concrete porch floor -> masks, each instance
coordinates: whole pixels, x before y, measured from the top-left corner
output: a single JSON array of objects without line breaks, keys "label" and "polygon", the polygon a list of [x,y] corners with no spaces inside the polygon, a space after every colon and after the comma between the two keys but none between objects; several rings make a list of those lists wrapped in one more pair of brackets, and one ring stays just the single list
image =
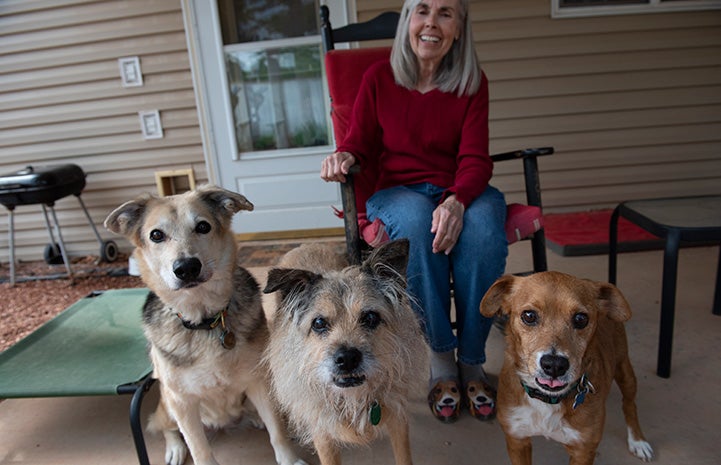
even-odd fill
[{"label": "concrete porch floor", "polygon": [[[718,343],[721,332],[721,317],[711,315],[711,309],[719,251],[718,247],[683,248],[680,255],[672,371],[670,380],[655,376],[662,260],[662,251],[627,253],[619,255],[618,283],[635,312],[627,327],[631,356],[639,383],[638,406],[642,427],[656,454],[655,463],[665,465],[715,465],[721,463],[718,427],[721,416],[721,397],[717,394],[721,381],[721,353]],[[132,464],[137,462],[128,420],[129,396],[113,397],[55,398],[6,400],[0,403],[0,464],[67,465]],[[466,413],[456,424],[444,425],[432,418],[424,399],[420,397],[411,402],[411,439],[415,465],[508,464],[503,435],[497,422],[480,423]],[[212,441],[220,464],[274,464],[266,432],[247,427],[238,427],[213,434]],[[628,453],[619,390],[613,387],[608,401],[604,436],[595,464],[633,464],[642,463]],[[596,280],[607,280],[607,257],[603,255],[582,257],[561,257],[549,251],[549,268]],[[388,441],[378,441],[368,448],[347,449],[343,455],[344,465],[393,464]],[[565,451],[559,444],[539,438],[534,441],[534,464],[541,465],[568,463]],[[498,331],[493,330],[488,343],[486,370],[494,375],[500,370],[504,342]],[[529,269],[530,255],[525,244],[511,247],[508,272]],[[164,464],[163,437],[145,434],[151,464]],[[157,403],[157,383],[146,396],[143,407],[144,419]],[[298,448],[301,454],[311,465],[319,463],[310,450]],[[265,281],[266,268],[252,268],[261,283]]]}]

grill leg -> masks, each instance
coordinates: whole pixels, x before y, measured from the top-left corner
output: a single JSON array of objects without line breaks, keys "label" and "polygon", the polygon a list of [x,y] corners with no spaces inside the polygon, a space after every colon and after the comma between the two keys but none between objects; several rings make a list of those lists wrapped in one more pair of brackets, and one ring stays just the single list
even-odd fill
[{"label": "grill leg", "polygon": [[[69,279],[73,280],[72,270],[71,270],[69,258],[67,254],[64,242],[59,225],[56,214],[52,205],[47,205],[51,213],[54,225],[55,232],[58,237],[58,241],[61,252],[67,273]],[[42,205],[43,210],[45,217],[47,227],[50,234],[51,240],[54,245],[54,238],[50,228],[49,222],[47,216],[47,210],[45,205]]]},{"label": "grill leg", "polygon": [[14,239],[14,213],[13,209],[9,209],[9,250],[10,272],[10,282],[11,286],[15,286],[15,262]]},{"label": "grill leg", "polygon": [[85,215],[95,235],[97,240],[102,247],[103,241],[84,203],[80,196],[81,195],[76,195],[77,200],[78,200]]},{"label": "grill leg", "polygon": [[50,242],[53,246],[56,242],[56,240],[48,217],[47,210],[44,204],[42,205],[41,205],[43,212],[45,224],[50,238]]}]

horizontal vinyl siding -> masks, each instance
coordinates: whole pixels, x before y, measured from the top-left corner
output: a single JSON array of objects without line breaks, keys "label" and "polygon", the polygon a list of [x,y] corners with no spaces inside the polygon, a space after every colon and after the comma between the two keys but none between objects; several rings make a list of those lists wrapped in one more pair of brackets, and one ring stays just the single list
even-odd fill
[{"label": "horizontal vinyl siding", "polygon": [[[123,250],[129,250],[129,243],[104,230],[101,223],[113,208],[145,191],[156,192],[155,171],[192,167],[197,183],[207,179],[181,9],[180,0],[137,0],[104,2],[83,0],[11,0],[0,3],[0,174],[11,173],[28,165],[75,163],[85,171],[87,184],[81,196],[103,240],[114,239]],[[99,245],[76,198],[70,196],[57,201],[56,209],[63,236],[71,255],[98,254]],[[18,206],[15,212],[16,257],[28,260],[39,259],[49,239],[39,205]],[[141,87],[122,88],[117,59],[125,56],[139,56],[145,84]],[[164,139],[143,141],[137,112],[159,109],[164,133]],[[4,217],[0,223],[0,262],[8,259],[8,227]]]},{"label": "horizontal vinyl siding", "polygon": [[[550,0],[486,0],[471,2],[470,12],[479,56],[490,83],[491,113],[490,117],[491,149],[494,153],[526,147],[555,146],[556,154],[540,159],[544,207],[547,212],[606,208],[626,199],[721,193],[721,61],[721,11],[709,11],[627,15],[569,19],[550,19]],[[502,189],[510,201],[523,200],[521,168],[517,163],[497,163],[493,183]],[[383,2],[379,0],[358,0],[359,18],[365,20],[386,9],[400,9],[402,2]]]}]

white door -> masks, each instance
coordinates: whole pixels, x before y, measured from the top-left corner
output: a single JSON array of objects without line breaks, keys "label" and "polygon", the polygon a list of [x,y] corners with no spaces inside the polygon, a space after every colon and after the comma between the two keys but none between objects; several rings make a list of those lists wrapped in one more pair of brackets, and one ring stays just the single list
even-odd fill
[{"label": "white door", "polygon": [[[339,189],[337,183],[325,183],[319,177],[320,160],[333,150],[334,144],[329,116],[328,95],[322,68],[322,55],[318,23],[319,0],[183,0],[184,15],[202,130],[205,156],[211,182],[244,195],[256,206],[254,211],[236,215],[233,226],[235,233],[254,233],[342,228],[342,222],[332,212],[331,205],[340,206]],[[319,2],[329,6],[334,27],[348,23],[348,13],[345,0],[327,0]]]}]

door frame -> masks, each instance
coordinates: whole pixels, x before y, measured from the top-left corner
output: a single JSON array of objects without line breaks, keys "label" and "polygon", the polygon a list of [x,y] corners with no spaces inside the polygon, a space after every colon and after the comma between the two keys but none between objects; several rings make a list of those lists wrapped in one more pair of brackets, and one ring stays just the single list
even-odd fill
[{"label": "door frame", "polygon": [[[266,174],[274,168],[269,164],[282,159],[288,161],[289,165],[298,164],[305,156],[306,180],[310,174],[307,170],[309,160],[319,165],[323,155],[332,150],[335,144],[330,130],[331,142],[328,146],[289,151],[286,155],[279,151],[274,154],[260,155],[256,152],[238,154],[230,102],[223,90],[228,88],[218,5],[216,0],[181,0],[185,30],[205,164],[209,182],[235,190],[243,190],[231,181],[233,173],[245,172],[245,167],[237,171],[228,169],[228,163],[235,161],[253,166],[248,172],[249,177],[260,170],[266,170]],[[261,206],[251,213],[256,220],[250,222],[234,217],[233,227],[237,237],[242,240],[317,236],[342,234],[342,227],[337,226],[332,216],[305,215],[294,207],[284,207],[289,214],[280,227],[273,218],[273,207]],[[329,5],[333,24],[340,26],[356,20],[356,0],[319,0],[320,5]],[[318,212],[320,205],[334,204],[340,197],[339,186],[321,186],[321,196],[313,196],[314,212]],[[285,224],[297,224],[296,229],[286,228]]]},{"label": "door frame", "polygon": [[[221,115],[231,115],[230,103],[222,92],[216,91],[220,87],[208,84],[219,83],[227,89],[228,85],[225,68],[218,8],[216,0],[181,0],[186,38],[201,135],[203,151],[209,182],[219,184],[221,180],[219,173],[221,154],[237,154],[232,121],[225,117],[221,119]],[[320,0],[320,5],[328,5],[331,11],[331,22],[337,27],[355,21],[356,13],[356,0]],[[216,111],[220,105],[223,111]]]}]

